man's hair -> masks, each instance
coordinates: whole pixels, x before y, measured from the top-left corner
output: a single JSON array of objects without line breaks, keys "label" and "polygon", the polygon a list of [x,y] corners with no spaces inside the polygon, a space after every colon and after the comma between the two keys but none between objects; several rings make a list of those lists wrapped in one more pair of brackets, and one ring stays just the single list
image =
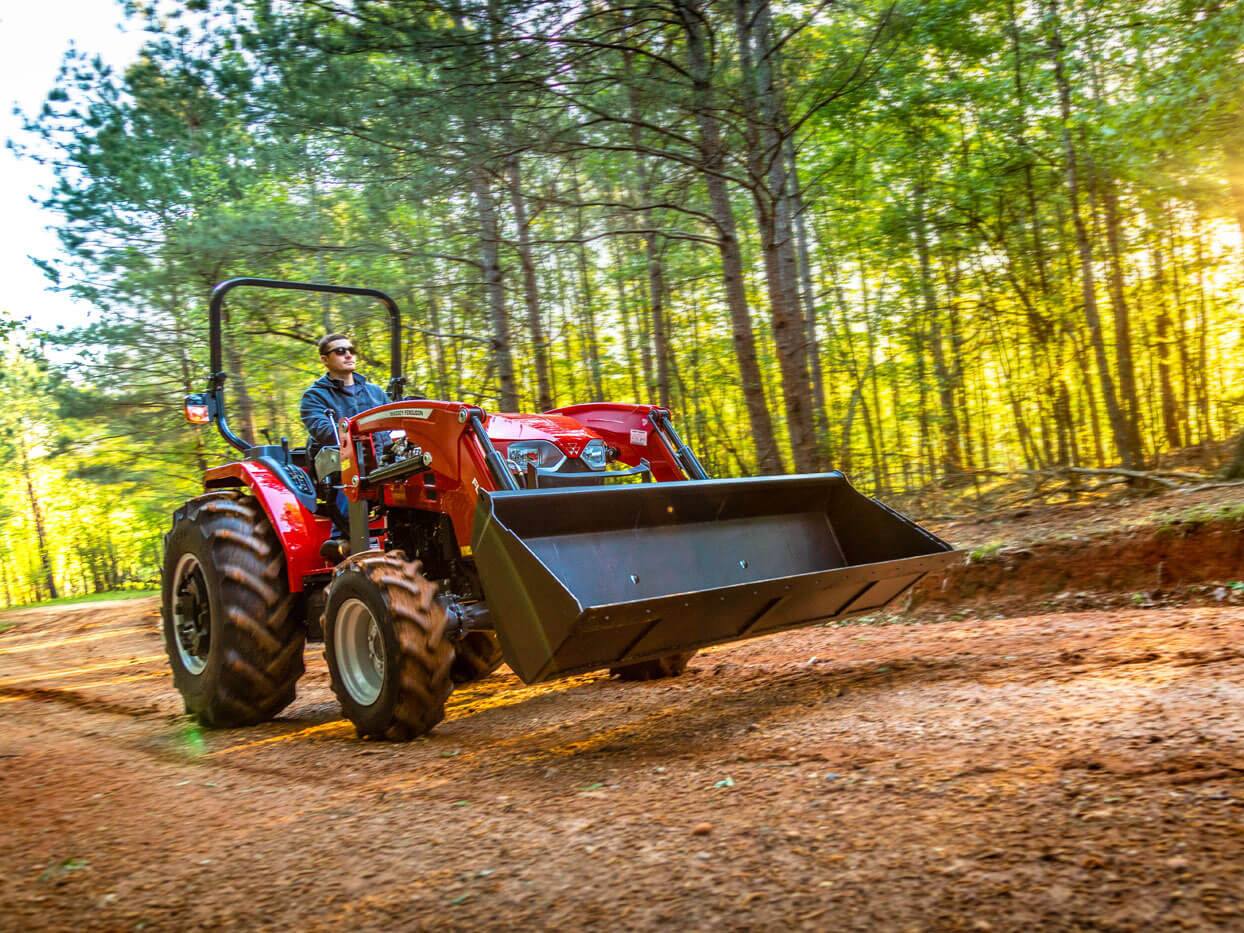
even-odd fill
[{"label": "man's hair", "polygon": [[352,339],[348,335],[340,333],[331,333],[321,338],[318,342],[317,347],[321,356],[326,355],[330,344],[334,341],[343,339],[348,340]]}]

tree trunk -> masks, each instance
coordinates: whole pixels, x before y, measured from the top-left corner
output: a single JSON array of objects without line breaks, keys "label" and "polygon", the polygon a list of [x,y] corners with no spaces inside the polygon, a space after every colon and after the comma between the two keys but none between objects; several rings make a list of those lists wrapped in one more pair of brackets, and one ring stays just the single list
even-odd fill
[{"label": "tree trunk", "polygon": [[[309,196],[309,205],[314,232],[317,272],[320,283],[328,283],[325,253],[322,247],[323,241],[322,215],[319,206],[318,179],[316,169],[317,162],[312,158],[309,149],[304,149],[304,157],[310,168],[308,172]],[[325,336],[333,330],[331,318],[331,297],[329,293],[319,293],[322,332]]]},{"label": "tree trunk", "polygon": [[955,381],[947,362],[943,343],[942,316],[934,288],[928,240],[923,181],[916,184],[914,220],[920,275],[922,300],[929,330],[929,347],[933,358],[935,378],[937,382],[940,413],[939,423],[942,435],[942,471],[946,479],[952,482],[961,477],[965,469],[960,444],[960,427],[956,408]]},{"label": "tree trunk", "polygon": [[572,163],[571,172],[572,193],[575,203],[575,236],[578,242],[576,249],[580,282],[579,292],[581,325],[587,348],[589,390],[594,400],[604,401],[605,397],[594,306],[594,293],[585,240],[585,227],[577,166]]},{"label": "tree trunk", "polygon": [[1195,234],[1198,294],[1197,391],[1197,408],[1201,425],[1200,442],[1213,441],[1214,434],[1212,422],[1209,386],[1210,372],[1208,356],[1208,336],[1210,328],[1205,280],[1206,261],[1204,253],[1204,242],[1203,231],[1197,230]]},{"label": "tree trunk", "polygon": [[1114,313],[1115,350],[1119,380],[1120,401],[1123,407],[1129,445],[1143,462],[1143,448],[1139,434],[1140,408],[1133,357],[1129,307],[1126,297],[1123,264],[1118,197],[1112,179],[1103,179],[1102,199],[1105,210],[1107,241],[1110,253],[1110,289]]},{"label": "tree trunk", "polygon": [[530,240],[530,232],[524,193],[522,189],[520,160],[516,154],[507,159],[507,174],[510,199],[518,234],[518,251],[522,272],[528,328],[531,335],[533,357],[537,380],[537,410],[544,411],[554,407],[550,385],[547,341],[541,317],[538,284]]},{"label": "tree trunk", "polygon": [[427,290],[428,295],[429,323],[434,334],[429,341],[429,355],[433,358],[436,383],[436,399],[447,399],[451,395],[447,364],[447,356],[441,323],[439,298],[435,286],[429,286]]},{"label": "tree trunk", "polygon": [[656,368],[658,401],[661,406],[669,408],[671,404],[671,386],[670,353],[666,321],[664,268],[657,234],[650,229],[645,238],[648,278],[651,307],[650,322]]},{"label": "tree trunk", "polygon": [[806,333],[798,299],[797,274],[788,183],[781,131],[785,124],[784,111],[772,66],[768,0],[735,0],[737,38],[743,77],[750,93],[743,97],[748,119],[748,165],[764,257],[772,329],[777,350],[788,429],[796,472],[815,471],[817,460],[808,366]]},{"label": "tree trunk", "polygon": [[611,237],[613,260],[612,264],[619,303],[619,312],[622,328],[624,355],[626,362],[626,368],[630,381],[633,401],[638,404],[645,400],[647,393],[641,392],[639,378],[641,370],[635,364],[637,353],[631,318],[631,305],[624,266],[620,251],[620,237]]},{"label": "tree trunk", "polygon": [[[1229,137],[1223,144],[1223,150],[1232,205],[1242,239],[1244,239],[1244,118],[1241,118],[1235,134]],[[1244,248],[1241,257],[1244,261]]]},{"label": "tree trunk", "polygon": [[1094,445],[1094,464],[1105,465],[1105,450],[1100,425],[1099,411],[1093,388],[1093,374],[1086,349],[1081,341],[1076,339],[1076,335],[1072,331],[1073,352],[1080,374],[1081,385],[1084,395],[1083,413],[1079,421],[1087,420],[1090,426]]},{"label": "tree trunk", "polygon": [[688,56],[695,88],[696,117],[700,133],[700,148],[713,219],[716,224],[726,302],[731,322],[732,340],[760,474],[778,474],[784,470],[777,444],[757,356],[753,327],[745,290],[743,263],[732,206],[723,176],[724,155],[718,122],[711,110],[711,78],[703,34],[703,12],[700,4],[691,0],[674,0],[687,38]]},{"label": "tree trunk", "polygon": [[496,368],[500,391],[500,406],[502,411],[511,412],[518,410],[518,403],[504,286],[499,253],[500,237],[495,207],[486,171],[477,165],[472,171],[471,179],[480,227],[479,242],[481,265],[490,313],[492,329],[492,360]]},{"label": "tree trunk", "polygon": [[1176,219],[1168,204],[1170,272],[1174,313],[1174,327],[1176,347],[1178,352],[1180,379],[1180,408],[1185,444],[1193,443],[1193,402],[1195,373],[1191,359],[1186,318],[1185,294],[1177,236],[1178,232]]},{"label": "tree trunk", "polygon": [[826,469],[832,457],[828,419],[828,411],[821,354],[821,347],[817,332],[817,319],[815,293],[812,276],[809,239],[802,193],[792,141],[788,139],[787,144],[796,240],[796,253],[798,264],[800,292],[806,329],[809,365],[812,383],[813,421],[817,443],[818,469]]},{"label": "tree trunk", "polygon": [[1154,281],[1158,311],[1155,321],[1155,344],[1154,349],[1158,362],[1158,378],[1160,391],[1162,424],[1168,449],[1175,450],[1182,446],[1179,419],[1178,405],[1172,382],[1170,360],[1171,324],[1165,292],[1166,283],[1163,256],[1160,244],[1155,244],[1153,251]]},{"label": "tree trunk", "polygon": [[42,508],[34,487],[32,471],[24,438],[19,428],[13,435],[17,454],[18,468],[25,485],[36,534],[38,555],[40,559],[49,598],[56,599],[58,595],[47,539]]},{"label": "tree trunk", "polygon": [[657,385],[656,364],[653,351],[651,303],[652,284],[649,274],[651,267],[645,255],[644,277],[640,290],[648,296],[646,302],[641,295],[639,310],[633,320],[637,328],[637,337],[644,377],[644,395],[638,400],[643,404],[651,403],[654,398],[654,390]]},{"label": "tree trunk", "polygon": [[[853,388],[842,432],[840,468],[845,472],[854,466],[851,442],[855,405],[859,405],[862,415],[870,454],[874,494],[884,494],[886,480],[881,467],[882,443],[879,437],[881,429],[880,408],[875,359],[875,337],[874,326],[866,288],[862,295],[868,358],[862,367],[856,349],[855,332],[848,314],[848,306],[836,262],[832,254],[824,253],[836,294],[836,303],[841,319],[841,328],[838,332],[842,335],[844,347],[843,358],[850,375]],[[871,378],[873,405],[871,411],[867,400],[866,387]]]},{"label": "tree trunk", "polygon": [[1054,65],[1055,79],[1058,92],[1066,177],[1080,269],[1083,309],[1097,366],[1102,396],[1115,445],[1124,467],[1137,470],[1140,466],[1139,452],[1132,445],[1124,414],[1120,406],[1108,360],[1096,300],[1092,249],[1082,213],[1078,174],[1077,153],[1071,135],[1072,118],[1070,88],[1063,61],[1063,46],[1057,18],[1057,0],[1046,0],[1048,39]]},{"label": "tree trunk", "polygon": [[1057,389],[1054,407],[1054,415],[1057,433],[1058,447],[1058,455],[1057,464],[1061,466],[1078,465],[1075,442],[1075,428],[1072,412],[1070,393],[1065,380],[1060,379],[1057,384]]},{"label": "tree trunk", "polygon": [[[623,57],[628,89],[628,101],[632,147],[635,153],[634,164],[641,207],[639,214],[643,226],[647,267],[652,348],[649,352],[655,356],[655,369],[658,403],[665,408],[670,406],[670,381],[669,350],[666,330],[664,300],[665,292],[664,272],[658,238],[654,228],[652,212],[648,206],[652,200],[651,181],[645,158],[640,153],[642,143],[640,127],[641,113],[636,84],[632,79],[633,63],[631,54],[627,53]],[[649,361],[645,368],[650,375],[653,367]]]},{"label": "tree trunk", "polygon": [[1008,0],[1008,31],[1011,41],[1012,61],[1016,108],[1016,141],[1018,150],[1023,154],[1024,164],[1025,193],[1028,209],[1028,218],[1033,246],[1033,256],[1042,295],[1048,297],[1050,291],[1045,248],[1043,240],[1036,191],[1033,174],[1033,156],[1029,149],[1026,137],[1027,124],[1026,117],[1027,107],[1026,92],[1023,75],[1023,56],[1021,42],[1021,31],[1016,13],[1014,0]]}]

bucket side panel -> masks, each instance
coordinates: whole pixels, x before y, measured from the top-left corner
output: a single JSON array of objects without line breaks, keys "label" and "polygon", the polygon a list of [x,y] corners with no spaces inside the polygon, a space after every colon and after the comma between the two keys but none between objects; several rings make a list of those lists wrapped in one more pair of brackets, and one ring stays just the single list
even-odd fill
[{"label": "bucket side panel", "polygon": [[481,579],[485,581],[485,594],[505,661],[524,682],[531,683],[541,676],[562,643],[572,632],[583,609],[528,549],[503,526],[495,522],[481,522],[477,513],[474,553]]},{"label": "bucket side panel", "polygon": [[899,513],[860,493],[849,485],[843,484],[833,489],[827,513],[848,566],[868,564],[948,551],[951,547]]}]

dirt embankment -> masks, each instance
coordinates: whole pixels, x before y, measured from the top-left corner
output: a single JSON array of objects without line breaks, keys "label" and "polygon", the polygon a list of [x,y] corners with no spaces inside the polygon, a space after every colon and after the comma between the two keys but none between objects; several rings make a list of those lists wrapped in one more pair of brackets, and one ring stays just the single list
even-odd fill
[{"label": "dirt embankment", "polygon": [[981,545],[969,551],[963,562],[921,582],[906,608],[907,613],[942,608],[998,612],[1024,608],[1033,611],[1129,604],[1141,607],[1203,601],[1244,604],[1244,518],[1183,518],[1119,530],[1111,529],[1089,534],[1063,534],[1030,543]]}]

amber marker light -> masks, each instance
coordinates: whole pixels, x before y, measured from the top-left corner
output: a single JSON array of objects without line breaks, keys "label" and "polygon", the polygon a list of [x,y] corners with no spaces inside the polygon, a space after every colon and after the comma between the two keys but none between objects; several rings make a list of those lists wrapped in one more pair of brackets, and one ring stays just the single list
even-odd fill
[{"label": "amber marker light", "polygon": [[209,406],[195,397],[191,396],[186,398],[184,405],[184,413],[186,421],[192,424],[206,424],[210,422]]}]

